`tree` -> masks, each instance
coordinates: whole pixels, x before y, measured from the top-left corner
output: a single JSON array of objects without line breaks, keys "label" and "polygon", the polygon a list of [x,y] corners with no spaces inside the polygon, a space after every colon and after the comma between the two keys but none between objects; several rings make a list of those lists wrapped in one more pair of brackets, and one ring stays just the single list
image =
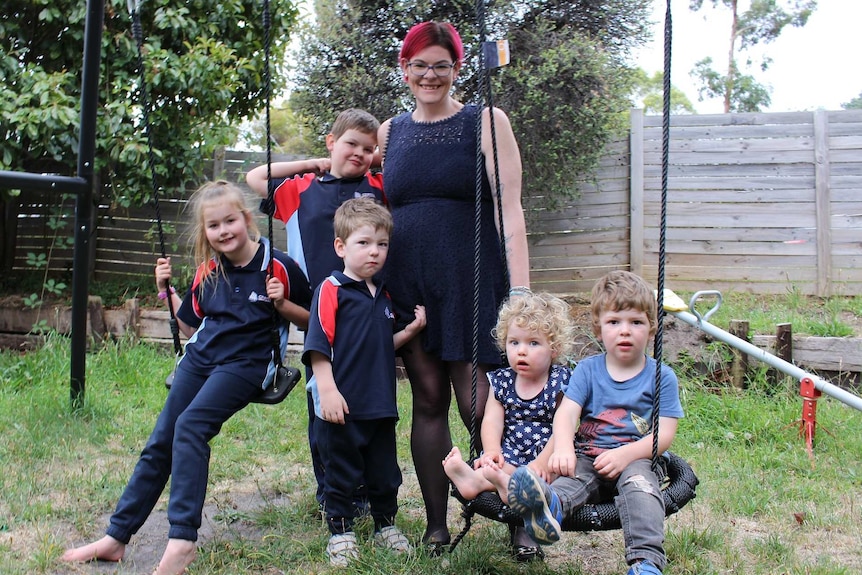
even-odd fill
[{"label": "tree", "polygon": [[846,103],[841,104],[841,107],[846,110],[855,109],[862,109],[862,91],[859,95]]},{"label": "tree", "polygon": [[[294,88],[290,100],[295,112],[308,120],[310,131],[319,135],[318,151],[323,152],[323,137],[340,111],[350,107],[362,108],[382,121],[406,109],[409,104],[409,96],[398,68],[398,53],[401,41],[413,23],[428,19],[451,21],[460,31],[473,29],[474,3],[466,0],[439,2],[432,0],[417,0],[407,3],[383,0],[372,2],[353,0],[315,0],[315,22],[304,27],[300,34],[300,47],[291,70]],[[470,58],[474,58],[473,43],[466,47]],[[464,76],[461,83],[469,82],[469,76]]]},{"label": "tree", "polygon": [[[650,0],[552,0],[493,2],[486,17],[487,39],[509,39],[512,64],[490,73],[494,104],[508,112],[525,160],[525,195],[563,198],[573,192],[572,180],[594,165],[608,139],[621,127],[630,104],[631,78],[626,62],[631,50],[647,41]],[[290,100],[296,111],[313,122],[312,129],[323,135],[340,109],[361,106],[382,120],[411,108],[412,102],[397,66],[398,49],[408,29],[416,22],[434,19],[454,23],[465,44],[465,63],[456,85],[456,97],[465,102],[484,102],[477,52],[479,36],[475,22],[475,3],[462,0],[441,3],[433,0],[358,2],[351,0],[318,0],[315,5],[318,21],[304,32],[293,76],[295,89]]]},{"label": "tree", "polygon": [[[640,102],[646,114],[663,114],[664,86],[664,72],[655,72],[651,77],[641,68],[632,71],[634,88],[633,97],[636,102]],[[671,103],[670,110],[671,114],[693,114],[697,112],[686,94],[672,84],[670,98]]]},{"label": "tree", "polygon": [[[234,141],[238,121],[260,107],[264,97],[264,35],[260,2],[253,0],[152,0],[141,4],[147,90],[151,104],[150,118],[160,186],[180,186],[200,172],[200,161],[211,156],[213,148]],[[75,174],[83,39],[87,3],[76,0],[45,1],[9,0],[0,14],[0,77],[0,165],[1,169],[71,175]],[[97,133],[96,168],[107,200],[139,203],[151,193],[137,63],[137,51],[125,0],[108,0],[105,7]],[[290,0],[273,0],[271,8],[272,68],[275,92],[285,80],[280,66],[297,13]]]},{"label": "tree", "polygon": [[[277,153],[293,154],[308,156],[313,155],[317,150],[316,143],[320,135],[310,133],[307,126],[309,122],[294,112],[290,102],[286,101],[278,105],[273,105],[270,112],[270,136],[272,144],[272,150]],[[245,142],[259,149],[266,149],[266,117],[261,114],[246,125],[242,135]]]},{"label": "tree", "polygon": [[[736,58],[758,44],[767,44],[777,39],[786,26],[802,27],[816,8],[816,0],[752,0],[748,11],[740,12],[739,0],[709,0],[714,9],[723,6],[731,11],[731,23],[726,71],[723,75],[712,67],[712,58],[704,58],[696,64],[691,75],[700,80],[699,96],[701,100],[714,97],[723,98],[725,112],[753,112],[769,105],[771,100],[769,88],[757,82],[753,75],[743,73]],[[758,64],[749,56],[745,62],[745,68],[759,67],[762,72],[771,65],[772,59],[768,57],[761,58]],[[697,11],[703,7],[704,0],[690,0],[690,10]]]}]

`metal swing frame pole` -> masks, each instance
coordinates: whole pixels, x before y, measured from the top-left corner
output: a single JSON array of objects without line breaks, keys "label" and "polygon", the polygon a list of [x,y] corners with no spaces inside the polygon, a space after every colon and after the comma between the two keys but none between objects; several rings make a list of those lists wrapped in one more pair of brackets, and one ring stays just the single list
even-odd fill
[{"label": "metal swing frame pole", "polygon": [[88,9],[85,27],[84,60],[82,79],[80,134],[78,158],[78,175],[86,180],[88,184],[76,197],[76,221],[73,260],[74,264],[72,298],[71,382],[70,391],[72,405],[76,408],[82,405],[85,388],[86,324],[87,304],[89,287],[90,243],[95,226],[92,216],[95,191],[94,165],[101,52],[101,38],[104,19],[104,0],[88,0]]},{"label": "metal swing frame pole", "polygon": [[96,144],[96,126],[101,53],[101,37],[104,20],[104,0],[87,0],[87,13],[85,23],[82,79],[80,103],[79,134],[77,177],[9,171],[0,171],[0,188],[76,194],[73,263],[71,327],[70,398],[73,409],[80,408],[83,403],[85,388],[85,371],[87,336],[86,331],[89,278],[91,259],[90,244],[95,225],[93,219],[93,200],[95,195],[94,160]]}]

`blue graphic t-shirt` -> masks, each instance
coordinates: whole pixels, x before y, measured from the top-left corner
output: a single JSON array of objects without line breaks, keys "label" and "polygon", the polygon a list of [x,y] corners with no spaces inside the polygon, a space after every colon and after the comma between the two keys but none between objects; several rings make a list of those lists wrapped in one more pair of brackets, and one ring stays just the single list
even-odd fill
[{"label": "blue graphic t-shirt", "polygon": [[[612,379],[606,367],[606,354],[599,354],[580,361],[573,372],[565,392],[565,396],[582,406],[581,423],[575,437],[576,453],[595,457],[603,452],[640,439],[650,432],[656,376],[656,360],[647,356],[645,368],[630,380],[619,382]],[[679,397],[677,377],[667,365],[661,365],[661,384],[660,413],[661,417],[680,418],[684,416]]]}]

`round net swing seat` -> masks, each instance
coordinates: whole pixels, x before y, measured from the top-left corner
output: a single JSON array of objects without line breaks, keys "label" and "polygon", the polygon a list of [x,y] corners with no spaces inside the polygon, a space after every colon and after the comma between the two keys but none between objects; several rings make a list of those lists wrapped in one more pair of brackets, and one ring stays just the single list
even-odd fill
[{"label": "round net swing seat", "polygon": [[[668,451],[661,460],[666,472],[662,488],[666,516],[670,516],[678,511],[695,496],[695,489],[699,481],[687,461]],[[619,529],[621,525],[619,514],[613,500],[599,503],[585,505],[570,516],[565,517],[561,525],[563,531],[590,531]],[[484,492],[474,499],[466,501],[454,487],[451,494],[463,504],[465,514],[477,514],[490,519],[517,526],[523,524],[522,518],[511,510],[500,498],[496,492]]]}]

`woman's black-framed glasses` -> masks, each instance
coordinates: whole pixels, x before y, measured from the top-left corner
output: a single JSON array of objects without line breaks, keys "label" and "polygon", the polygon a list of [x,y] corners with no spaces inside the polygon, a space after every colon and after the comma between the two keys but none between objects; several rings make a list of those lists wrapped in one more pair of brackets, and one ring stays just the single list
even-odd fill
[{"label": "woman's black-framed glasses", "polygon": [[408,62],[407,66],[412,75],[419,77],[424,77],[430,69],[432,70],[435,76],[442,78],[450,76],[454,67],[454,64],[448,63],[439,63],[431,65],[424,62]]}]

